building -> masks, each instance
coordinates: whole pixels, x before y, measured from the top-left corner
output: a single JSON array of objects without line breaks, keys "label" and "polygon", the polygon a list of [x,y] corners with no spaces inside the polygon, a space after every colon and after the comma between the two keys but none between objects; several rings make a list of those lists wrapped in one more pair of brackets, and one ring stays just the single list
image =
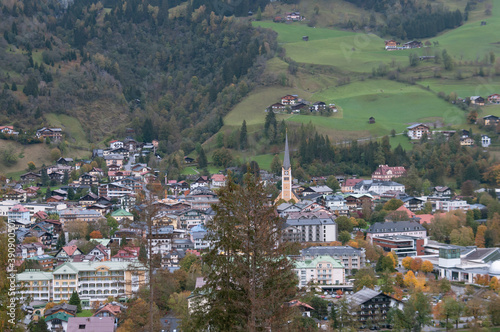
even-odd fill
[{"label": "building", "polygon": [[428,239],[424,238],[419,238],[411,236],[401,235],[396,235],[394,236],[375,237],[371,240],[373,244],[382,247],[384,251],[389,252],[394,252],[398,257],[417,256],[425,255],[425,245]]},{"label": "building", "polygon": [[372,192],[378,195],[380,195],[386,192],[390,191],[404,193],[405,191],[405,185],[392,181],[367,180],[363,180],[354,185],[352,190],[356,194],[368,194]]},{"label": "building", "polygon": [[420,139],[425,135],[427,135],[427,137],[430,137],[431,133],[430,129],[428,126],[421,123],[419,123],[411,126],[407,127],[407,134],[410,139],[414,139],[415,140]]},{"label": "building", "polygon": [[290,202],[292,200],[297,203],[299,200],[295,194],[292,189],[292,172],[291,167],[289,150],[287,134],[286,135],[285,148],[284,159],[282,167],[282,190],[276,199],[276,201],[282,200],[286,202]]},{"label": "building", "polygon": [[314,246],[302,250],[300,260],[311,260],[316,257],[323,256],[330,256],[342,263],[345,270],[345,275],[351,275],[353,272],[353,270],[357,270],[365,266],[366,262],[366,258],[365,249],[361,248],[356,248],[349,246]]},{"label": "building", "polygon": [[369,288],[363,288],[363,289],[355,293],[348,297],[348,300],[351,306],[352,312],[361,324],[360,329],[373,328],[374,325],[377,329],[390,327],[386,323],[388,311],[392,308],[397,308],[402,310],[403,306],[403,303],[388,295],[387,295],[380,291],[376,291]]},{"label": "building", "polygon": [[416,221],[399,221],[395,222],[391,222],[375,223],[371,225],[367,231],[366,237],[371,243],[374,237],[379,237],[406,235],[411,236],[419,238],[423,238],[427,237],[427,232],[425,228]]},{"label": "building", "polygon": [[116,330],[115,321],[114,317],[69,317],[67,327],[67,332],[113,332]]},{"label": "building", "polygon": [[294,271],[297,275],[299,282],[299,287],[305,287],[310,283],[319,285],[320,286],[339,286],[345,284],[345,275],[344,266],[337,260],[330,256],[317,256],[311,260],[295,261],[294,264]]},{"label": "building", "polygon": [[325,185],[321,186],[312,186],[303,190],[302,192],[302,196],[305,197],[306,197],[309,195],[313,195],[317,194],[324,195],[329,195],[333,194],[333,190],[329,187]]},{"label": "building", "polygon": [[33,301],[42,301],[49,302],[52,298],[52,287],[53,277],[52,272],[43,272],[39,270],[28,270],[24,272],[16,274],[16,280],[18,284],[20,291],[18,293],[22,301],[29,299]]},{"label": "building", "polygon": [[485,102],[485,99],[483,97],[479,96],[471,96],[470,99],[470,103],[473,104],[480,106],[484,106]]},{"label": "building", "polygon": [[378,165],[380,166],[376,169],[372,175],[371,179],[374,180],[389,181],[395,178],[401,177],[406,175],[406,170],[404,167],[400,166],[394,167],[390,167],[387,165]]},{"label": "building", "polygon": [[437,200],[435,203],[435,211],[439,210],[449,212],[449,211],[458,210],[462,210],[466,211],[470,209],[470,206],[466,201],[462,200],[455,200],[451,201],[441,200]]},{"label": "building", "polygon": [[211,177],[211,187],[213,188],[217,188],[224,187],[226,184],[226,179],[225,175],[221,174],[213,174]]},{"label": "building", "polygon": [[466,138],[461,138],[460,141],[460,145],[463,146],[474,146],[475,141],[474,140],[473,138],[469,137],[464,137]]},{"label": "building", "polygon": [[500,94],[495,94],[497,93],[490,95],[487,97],[487,101],[490,103],[495,104],[499,104],[500,102]]},{"label": "building", "polygon": [[32,223],[31,221],[30,214],[29,210],[22,205],[18,204],[10,208],[7,214],[9,224],[18,223],[25,226],[30,224]]},{"label": "building", "polygon": [[313,216],[310,218],[305,217],[296,219],[288,218],[286,221],[285,228],[282,235],[283,240],[295,242],[329,242],[336,241],[337,237],[337,226],[335,222],[332,218],[320,218]]},{"label": "building", "polygon": [[360,179],[346,179],[341,185],[341,192],[344,193],[353,193],[354,191],[353,189],[356,184],[364,180]]},{"label": "building", "polygon": [[44,312],[45,320],[48,326],[51,331],[58,331],[56,332],[62,331],[66,332],[70,330],[68,330],[68,323],[69,319],[75,317],[77,312],[77,305],[71,305],[66,303],[62,303],[55,306],[49,309]]},{"label": "building", "polygon": [[60,140],[62,137],[62,129],[60,128],[50,128],[44,127],[42,128],[37,130],[36,135],[37,138],[45,139],[48,138],[54,140]]},{"label": "building", "polygon": [[396,50],[400,44],[399,42],[395,42],[397,41],[390,39],[392,40],[385,40],[385,50]]},{"label": "building", "polygon": [[485,135],[481,135],[481,143],[482,147],[488,148],[491,143],[491,138],[489,136]]},{"label": "building", "polygon": [[492,115],[488,115],[484,117],[483,116],[484,125],[486,126],[491,125],[495,125],[499,123],[500,122],[500,118],[496,116]]}]

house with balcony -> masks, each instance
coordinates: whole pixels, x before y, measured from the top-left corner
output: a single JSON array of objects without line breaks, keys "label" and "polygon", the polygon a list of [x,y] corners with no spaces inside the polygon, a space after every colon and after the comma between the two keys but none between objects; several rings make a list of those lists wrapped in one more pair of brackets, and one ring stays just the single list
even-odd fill
[{"label": "house with balcony", "polygon": [[366,262],[366,256],[364,248],[356,248],[349,246],[313,246],[308,248],[302,249],[301,254],[298,260],[311,260],[317,257],[322,256],[329,256],[341,262],[345,270],[345,275],[351,275],[355,271],[365,266]]},{"label": "house with balcony", "polygon": [[306,287],[309,283],[316,284],[319,286],[339,286],[345,284],[345,272],[343,264],[339,261],[330,256],[317,256],[310,260],[304,260],[294,261],[293,271],[297,274],[299,282],[299,287]]}]

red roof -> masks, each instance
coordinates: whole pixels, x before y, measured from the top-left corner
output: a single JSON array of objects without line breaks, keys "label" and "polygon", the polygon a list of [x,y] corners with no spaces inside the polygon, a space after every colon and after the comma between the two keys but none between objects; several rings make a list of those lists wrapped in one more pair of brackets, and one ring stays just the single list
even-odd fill
[{"label": "red roof", "polygon": [[226,180],[226,179],[225,175],[221,174],[213,174],[211,178],[214,181],[218,182],[222,182]]},{"label": "red roof", "polygon": [[352,187],[356,185],[358,183],[364,180],[360,179],[346,179],[343,183],[342,185],[345,187]]},{"label": "red roof", "polygon": [[409,218],[411,218],[415,217],[415,213],[411,211],[403,205],[401,206],[397,209],[395,210],[398,211],[403,211],[407,213]]},{"label": "red roof", "polygon": [[76,245],[72,245],[70,246],[66,246],[61,249],[64,250],[68,256],[72,256],[78,248]]},{"label": "red roof", "polygon": [[114,258],[133,258],[138,257],[139,253],[140,247],[125,247],[125,248],[118,250],[117,254],[112,257]]},{"label": "red roof", "polygon": [[406,174],[406,170],[404,167],[400,166],[394,167],[390,167],[387,165],[381,165],[376,169],[373,174],[374,175],[384,176],[389,175],[393,177],[397,177],[402,176]]},{"label": "red roof", "polygon": [[29,212],[29,210],[23,206],[19,204],[17,204],[12,207],[10,211],[15,212]]},{"label": "red roof", "polygon": [[420,215],[416,215],[417,218],[420,218],[419,223],[421,224],[428,223],[430,224],[434,217],[434,215],[430,214],[422,214]]}]

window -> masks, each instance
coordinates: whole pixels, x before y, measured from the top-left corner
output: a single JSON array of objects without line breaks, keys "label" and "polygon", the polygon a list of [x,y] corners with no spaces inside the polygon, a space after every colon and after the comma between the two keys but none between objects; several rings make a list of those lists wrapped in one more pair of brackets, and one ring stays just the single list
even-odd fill
[{"label": "window", "polygon": [[86,325],[84,324],[80,324],[79,327],[79,329],[83,329],[83,331],[86,327]]}]

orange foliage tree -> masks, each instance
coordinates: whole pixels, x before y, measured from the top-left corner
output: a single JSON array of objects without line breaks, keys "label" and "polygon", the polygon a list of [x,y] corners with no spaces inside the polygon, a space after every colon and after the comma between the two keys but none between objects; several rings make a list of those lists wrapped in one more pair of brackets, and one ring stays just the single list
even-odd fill
[{"label": "orange foliage tree", "polygon": [[475,279],[475,283],[479,285],[488,286],[489,284],[489,276],[487,275],[478,275],[473,279]]},{"label": "orange foliage tree", "polygon": [[489,283],[489,288],[495,291],[499,290],[500,288],[500,284],[498,279],[496,278],[498,277],[492,277]]},{"label": "orange foliage tree", "polygon": [[103,237],[100,231],[99,230],[95,230],[93,231],[89,234],[90,238],[97,239],[102,239]]},{"label": "orange foliage tree", "polygon": [[396,268],[398,264],[398,259],[397,255],[393,252],[392,251],[387,255],[390,257],[393,262],[394,269],[395,268]]},{"label": "orange foliage tree", "polygon": [[422,266],[422,259],[420,258],[413,258],[410,264],[411,271],[412,270],[416,272],[416,271],[420,271]]},{"label": "orange foliage tree", "polygon": [[484,225],[480,225],[477,229],[475,240],[475,245],[479,248],[484,248],[485,246],[485,234],[487,230],[487,227]]}]

